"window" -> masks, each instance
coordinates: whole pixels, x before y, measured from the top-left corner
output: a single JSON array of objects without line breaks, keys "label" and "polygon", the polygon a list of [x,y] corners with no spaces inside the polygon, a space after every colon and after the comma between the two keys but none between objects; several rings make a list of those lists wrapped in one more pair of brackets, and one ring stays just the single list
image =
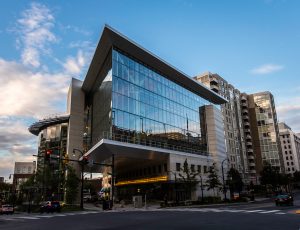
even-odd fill
[{"label": "window", "polygon": [[191,164],[191,171],[194,172],[195,172],[195,165]]},{"label": "window", "polygon": [[201,173],[201,165],[198,165],[197,168],[198,173]]},{"label": "window", "polygon": [[290,156],[290,160],[293,160],[293,158],[294,157]]},{"label": "window", "polygon": [[181,166],[181,164],[180,163],[176,163],[176,171],[178,171],[179,173]]},{"label": "window", "polygon": [[207,173],[207,166],[204,166],[204,173]]}]

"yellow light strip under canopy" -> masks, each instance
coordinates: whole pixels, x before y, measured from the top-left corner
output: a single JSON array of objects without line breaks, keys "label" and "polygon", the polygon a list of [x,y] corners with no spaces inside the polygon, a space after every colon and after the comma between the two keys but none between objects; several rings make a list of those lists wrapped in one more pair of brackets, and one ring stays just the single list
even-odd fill
[{"label": "yellow light strip under canopy", "polygon": [[151,183],[167,181],[167,176],[161,176],[157,177],[145,178],[139,179],[123,181],[120,181],[116,183],[116,186],[129,185],[134,184],[138,184]]}]

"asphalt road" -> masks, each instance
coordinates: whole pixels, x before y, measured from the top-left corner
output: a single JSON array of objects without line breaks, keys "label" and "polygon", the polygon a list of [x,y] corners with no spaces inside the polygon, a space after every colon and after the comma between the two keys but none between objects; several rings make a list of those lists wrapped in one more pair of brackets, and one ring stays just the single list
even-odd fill
[{"label": "asphalt road", "polygon": [[141,230],[154,229],[203,229],[208,230],[213,229],[232,230],[237,229],[248,230],[300,230],[300,214],[295,214],[295,210],[300,209],[300,202],[297,198],[293,207],[288,206],[276,207],[273,202],[269,202],[252,204],[246,204],[234,206],[213,207],[199,208],[176,208],[164,210],[132,211],[114,211],[104,212],[88,211],[72,213],[50,214],[42,214],[44,215],[34,214],[28,215],[24,214],[20,214],[9,216],[6,215],[0,216],[0,229],[15,230],[49,230],[58,230],[62,229],[66,230],[70,229],[74,230],[123,229]]}]

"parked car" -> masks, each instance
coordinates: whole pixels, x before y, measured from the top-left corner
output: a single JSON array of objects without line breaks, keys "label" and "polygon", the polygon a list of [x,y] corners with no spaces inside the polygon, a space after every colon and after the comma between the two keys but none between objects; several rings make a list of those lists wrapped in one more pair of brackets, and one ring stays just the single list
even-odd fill
[{"label": "parked car", "polygon": [[0,214],[13,214],[14,212],[14,207],[11,205],[2,205],[0,209]]},{"label": "parked car", "polygon": [[40,210],[41,213],[45,212],[47,213],[60,212],[61,210],[61,206],[59,201],[48,201],[41,203]]},{"label": "parked car", "polygon": [[291,205],[292,207],[293,203],[293,196],[290,194],[280,194],[275,197],[275,202],[276,206],[285,205]]}]

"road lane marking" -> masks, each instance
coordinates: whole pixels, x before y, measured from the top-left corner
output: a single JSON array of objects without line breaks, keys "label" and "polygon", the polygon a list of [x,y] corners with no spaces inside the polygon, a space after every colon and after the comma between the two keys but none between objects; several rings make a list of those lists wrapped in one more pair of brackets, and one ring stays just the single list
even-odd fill
[{"label": "road lane marking", "polygon": [[246,213],[250,213],[259,212],[266,211],[264,210],[245,210]]},{"label": "road lane marking", "polygon": [[278,212],[282,210],[269,210],[271,211],[258,212],[264,214]]},{"label": "road lane marking", "polygon": [[237,210],[231,209],[233,210],[229,209],[225,210],[225,208],[223,211],[235,213],[239,212],[243,212],[246,210]]},{"label": "road lane marking", "polygon": [[287,214],[282,212],[276,212],[278,213],[274,213],[277,214],[282,215],[283,214]]},{"label": "road lane marking", "polygon": [[44,218],[50,218],[55,216],[45,215],[37,215],[39,216],[35,216],[33,217]]},{"label": "road lane marking", "polygon": [[25,217],[14,217],[16,218],[23,219],[36,220],[41,218],[31,217],[23,216]]}]

